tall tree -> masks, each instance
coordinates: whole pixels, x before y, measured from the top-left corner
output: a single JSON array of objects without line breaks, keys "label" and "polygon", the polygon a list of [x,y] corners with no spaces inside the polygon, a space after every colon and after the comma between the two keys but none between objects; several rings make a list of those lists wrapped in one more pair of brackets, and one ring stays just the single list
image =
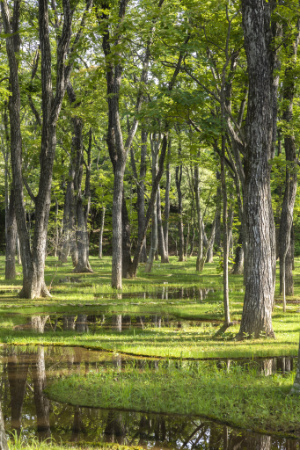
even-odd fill
[{"label": "tall tree", "polygon": [[[53,167],[56,144],[56,128],[68,80],[70,76],[73,64],[72,56],[80,38],[85,19],[86,13],[84,13],[79,29],[74,39],[72,49],[70,47],[72,32],[72,22],[74,11],[69,0],[63,0],[63,23],[60,37],[58,41],[56,56],[56,84],[54,90],[52,75],[52,60],[48,4],[48,0],[40,0],[38,4],[39,30],[39,42],[41,55],[42,113],[41,125],[40,172],[38,193],[36,197],[30,192],[35,205],[35,222],[33,239],[31,244],[26,222],[26,214],[23,196],[22,156],[22,140],[20,116],[21,99],[18,66],[18,58],[15,41],[20,38],[19,33],[20,9],[21,1],[17,0],[14,4],[13,18],[11,22],[7,1],[3,0],[1,4],[2,16],[6,37],[6,46],[10,72],[9,78],[11,93],[9,104],[11,143],[11,155],[16,214],[23,269],[23,286],[20,296],[27,298],[32,298],[50,295],[44,282],[44,271],[46,252],[47,229],[48,225]],[[92,3],[88,0],[86,7],[86,12]],[[67,63],[67,54],[70,58]]]},{"label": "tall tree", "polygon": [[264,0],[242,0],[242,12],[244,35],[244,44],[247,56],[249,88],[246,131],[247,151],[246,158],[246,173],[244,199],[244,224],[246,245],[245,264],[245,297],[241,324],[238,339],[250,335],[258,338],[263,333],[269,336],[274,337],[272,325],[272,312],[274,296],[274,285],[272,235],[273,221],[271,203],[270,178],[270,168],[269,161],[271,157],[273,133],[273,56],[271,22],[272,3]]}]

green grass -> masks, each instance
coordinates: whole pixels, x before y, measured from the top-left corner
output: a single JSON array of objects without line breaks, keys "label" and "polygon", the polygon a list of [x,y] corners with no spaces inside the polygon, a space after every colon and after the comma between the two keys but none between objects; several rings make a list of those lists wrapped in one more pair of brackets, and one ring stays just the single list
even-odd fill
[{"label": "green grass", "polygon": [[219,420],[233,426],[267,432],[274,432],[287,435],[295,435],[300,432],[300,407],[299,396],[292,397],[288,395],[293,382],[294,374],[285,375],[277,374],[269,377],[261,375],[253,369],[247,370],[233,364],[230,370],[218,370],[216,365],[202,363],[198,368],[177,370],[173,367],[169,368],[138,370],[134,367],[120,371],[111,369],[104,369],[98,373],[89,373],[86,377],[72,376],[54,383],[47,391],[51,398],[55,400],[81,406],[124,409],[149,412],[196,415]]}]

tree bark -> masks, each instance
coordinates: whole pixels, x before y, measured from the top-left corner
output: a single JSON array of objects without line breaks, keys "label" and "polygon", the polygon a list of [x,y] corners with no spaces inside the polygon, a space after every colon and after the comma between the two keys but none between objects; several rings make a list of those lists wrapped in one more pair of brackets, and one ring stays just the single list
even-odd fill
[{"label": "tree bark", "polygon": [[273,119],[272,114],[273,103],[272,92],[272,55],[270,23],[271,19],[271,6],[263,0],[242,0],[242,10],[245,44],[248,66],[249,88],[246,137],[247,143],[245,191],[244,196],[244,215],[246,248],[245,261],[245,297],[241,324],[238,339],[250,336],[257,338],[263,333],[267,336],[274,337],[272,322],[272,312],[274,296],[273,251],[270,231],[274,222],[271,210],[270,169],[268,162],[271,156]]}]

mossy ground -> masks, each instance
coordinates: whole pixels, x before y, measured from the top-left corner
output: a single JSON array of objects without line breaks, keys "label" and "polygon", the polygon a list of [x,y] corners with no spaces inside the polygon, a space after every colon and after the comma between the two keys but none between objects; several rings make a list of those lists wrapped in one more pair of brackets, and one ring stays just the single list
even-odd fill
[{"label": "mossy ground", "polygon": [[[295,295],[288,299],[287,313],[282,313],[282,299],[277,295],[273,318],[273,324],[277,339],[250,339],[240,342],[234,341],[239,325],[230,328],[220,337],[214,338],[223,316],[222,291],[222,276],[218,271],[218,263],[206,265],[202,274],[196,274],[194,257],[180,264],[174,256],[169,264],[155,263],[152,274],[146,274],[142,265],[139,270],[137,278],[124,280],[122,293],[114,291],[110,286],[110,258],[99,259],[91,258],[94,274],[73,274],[71,264],[61,266],[52,258],[48,258],[46,266],[46,284],[51,287],[52,298],[31,300],[18,299],[17,294],[21,287],[21,274],[10,285],[0,278],[0,343],[78,345],[97,349],[154,357],[188,359],[253,357],[260,356],[297,356],[300,326],[300,259],[295,262]],[[184,399],[186,411],[209,416],[240,426],[249,426],[245,417],[250,417],[252,404],[254,413],[261,411],[253,428],[291,433],[299,431],[300,411],[294,404],[295,400],[287,395],[293,382],[293,376],[263,377],[253,373],[245,382],[243,373],[239,378],[234,371],[227,374],[210,374],[205,378],[187,378],[195,390],[199,390],[198,397],[204,399],[193,406],[192,400]],[[35,314],[53,314],[58,316],[64,314],[125,314],[142,315],[153,314],[187,320],[177,327],[171,327],[137,329],[131,328],[120,333],[113,330],[91,328],[90,333],[80,334],[73,331],[48,331],[41,335],[21,326],[27,323],[28,317]],[[238,321],[241,317],[243,302],[243,277],[230,275],[230,300],[231,318]],[[151,374],[147,382],[149,386],[149,410],[172,412],[181,406],[179,401],[168,406],[168,401],[154,409],[151,397],[162,381],[159,374]],[[112,382],[114,375],[107,373],[107,382],[113,397],[122,386],[132,393],[131,385],[136,384],[135,373],[124,372],[118,375],[119,383]],[[167,286],[169,293],[173,289],[211,289],[210,293],[202,300],[194,293],[182,298],[166,299],[161,293]],[[180,392],[186,392],[189,388],[184,377],[177,374],[168,382]],[[98,384],[92,375],[85,380],[80,404],[84,404],[89,396],[89,383]],[[133,405],[138,405],[138,399],[131,400],[131,394],[119,401],[118,406],[134,409]],[[216,393],[216,402],[206,401],[202,391],[204,384],[207,391]],[[78,383],[77,377],[62,383]],[[139,396],[145,387],[142,376]],[[108,398],[105,406],[113,406],[112,399]],[[250,392],[253,403],[245,401]],[[209,319],[217,322],[194,323]],[[145,291],[153,295],[143,297]],[[287,415],[291,426],[286,425]],[[104,406],[102,399],[97,406]],[[280,417],[276,405],[280,405]],[[59,396],[59,387],[55,395]]]}]

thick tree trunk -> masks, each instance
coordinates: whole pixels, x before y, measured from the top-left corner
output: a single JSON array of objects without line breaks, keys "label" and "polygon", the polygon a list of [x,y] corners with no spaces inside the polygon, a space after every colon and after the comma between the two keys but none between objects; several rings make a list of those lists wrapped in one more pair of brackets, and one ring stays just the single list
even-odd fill
[{"label": "thick tree trunk", "polygon": [[104,205],[102,208],[101,223],[99,235],[99,248],[98,255],[99,259],[102,259],[103,238],[104,227],[105,221],[105,215],[106,209]]},{"label": "thick tree trunk", "polygon": [[8,216],[6,219],[7,226],[6,235],[5,270],[5,280],[15,279],[16,275],[15,262],[16,247],[17,231],[17,225],[16,220],[15,209],[14,190],[12,189],[11,191],[9,207],[8,208]]},{"label": "thick tree trunk", "polygon": [[262,0],[242,0],[242,10],[246,52],[248,64],[249,88],[247,119],[247,138],[246,173],[244,200],[244,215],[246,248],[245,261],[245,297],[241,325],[238,338],[250,336],[258,338],[263,333],[267,336],[274,336],[272,325],[272,312],[274,296],[273,253],[272,243],[270,237],[270,228],[272,232],[273,219],[271,209],[270,173],[269,160],[271,155],[273,122],[272,113],[273,100],[272,95],[271,33],[270,26],[271,15],[270,4]]}]

